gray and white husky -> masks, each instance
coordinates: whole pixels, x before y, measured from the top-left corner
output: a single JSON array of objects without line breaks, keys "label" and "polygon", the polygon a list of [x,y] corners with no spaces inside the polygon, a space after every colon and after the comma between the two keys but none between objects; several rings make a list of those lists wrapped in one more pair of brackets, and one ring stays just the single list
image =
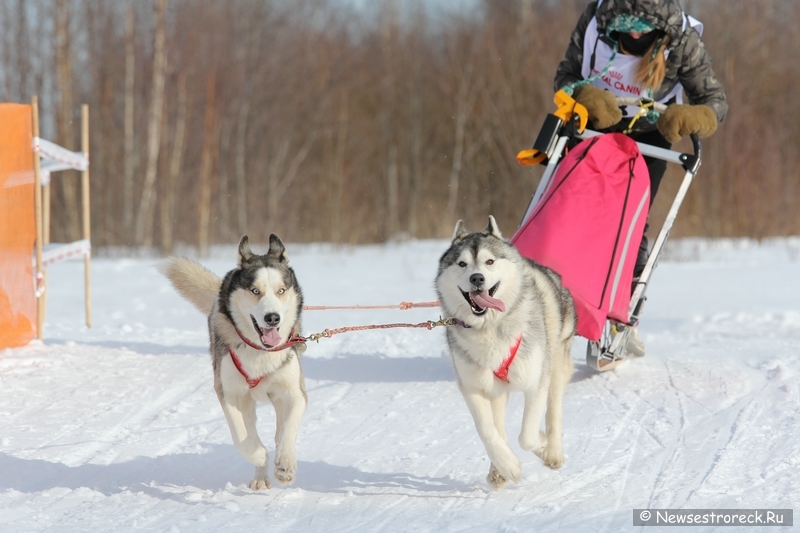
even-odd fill
[{"label": "gray and white husky", "polygon": [[264,255],[252,254],[246,234],[238,245],[238,266],[221,279],[198,263],[186,258],[171,258],[158,269],[168,277],[178,292],[208,316],[208,321],[215,390],[229,426],[235,447],[246,460],[255,465],[255,476],[249,487],[254,490],[271,488],[268,476],[268,453],[256,430],[256,402],[271,401],[276,411],[275,456],[275,479],[284,485],[294,480],[297,466],[295,444],[301,419],[308,402],[299,357],[305,345],[299,343],[303,297],[293,270],[289,267],[284,245],[274,233],[270,238],[269,251]]},{"label": "gray and white husky", "polygon": [[[576,317],[573,300],[557,273],[521,256],[515,247],[503,239],[494,218],[490,215],[487,229],[469,234],[460,220],[456,225],[451,245],[441,258],[435,284],[444,316],[455,318],[458,325],[447,328],[447,339],[455,369],[458,385],[474,420],[476,428],[491,461],[487,482],[499,489],[507,480],[520,481],[521,462],[508,445],[504,425],[505,411],[510,390],[521,390],[524,394],[524,410],[519,443],[524,450],[533,451],[548,467],[559,468],[564,460],[562,441],[563,396],[572,371],[570,348],[575,333]],[[546,406],[546,433],[540,432],[540,423]]]}]

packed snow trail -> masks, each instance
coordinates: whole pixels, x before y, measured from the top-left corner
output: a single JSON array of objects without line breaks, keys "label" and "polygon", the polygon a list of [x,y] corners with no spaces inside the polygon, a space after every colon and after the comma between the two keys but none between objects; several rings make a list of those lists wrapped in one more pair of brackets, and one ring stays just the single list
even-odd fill
[{"label": "packed snow trail", "polygon": [[[521,395],[512,396],[506,420],[511,447],[522,459],[524,480],[493,492],[484,480],[490,464],[453,377],[442,330],[391,330],[347,333],[309,345],[303,359],[309,399],[297,443],[299,463],[296,484],[255,493],[247,488],[253,468],[237,454],[213,390],[204,317],[176,294],[154,267],[156,259],[94,259],[93,264],[95,328],[82,328],[82,263],[68,262],[51,267],[45,342],[0,352],[0,532],[164,531],[418,531],[629,531],[634,508],[790,508],[800,500],[800,298],[796,239],[763,244],[678,242],[670,254],[682,261],[663,261],[655,274],[642,329],[648,355],[603,375],[589,370],[583,362],[585,341],[577,340],[573,352],[576,370],[565,397],[564,468],[553,472],[516,444],[522,412]],[[288,245],[289,256],[309,304],[381,304],[432,300],[437,261],[447,242],[424,242],[351,248]],[[306,312],[305,333],[346,325],[437,319],[438,309],[423,310]],[[226,246],[202,263],[221,275],[234,265],[235,249]],[[258,408],[260,435],[273,453],[274,413],[269,405]]]}]

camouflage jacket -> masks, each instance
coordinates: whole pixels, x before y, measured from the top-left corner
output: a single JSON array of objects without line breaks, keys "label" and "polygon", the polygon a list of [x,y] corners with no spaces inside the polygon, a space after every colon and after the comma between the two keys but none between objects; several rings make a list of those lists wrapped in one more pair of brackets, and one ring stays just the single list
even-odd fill
[{"label": "camouflage jacket", "polygon": [[[567,85],[583,79],[581,75],[584,51],[584,38],[588,25],[594,16],[597,20],[598,30],[607,44],[614,46],[604,35],[608,24],[619,14],[633,14],[650,22],[667,33],[670,38],[669,51],[665,78],[660,88],[653,95],[655,100],[660,100],[676,87],[678,83],[682,85],[689,103],[695,105],[701,104],[709,106],[721,122],[727,113],[728,107],[724,91],[712,68],[712,62],[698,32],[692,27],[683,30],[684,19],[679,0],[603,0],[599,8],[596,0],[590,3],[580,18],[571,38],[564,58],[560,63],[556,73],[554,86],[556,91]],[[636,130],[653,130],[655,126],[639,120]]]}]

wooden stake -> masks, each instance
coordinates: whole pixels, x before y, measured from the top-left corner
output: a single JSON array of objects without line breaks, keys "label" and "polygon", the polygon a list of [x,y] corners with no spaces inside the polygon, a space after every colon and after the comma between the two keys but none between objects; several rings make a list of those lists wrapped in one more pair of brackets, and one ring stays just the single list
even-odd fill
[{"label": "wooden stake", "polygon": [[[42,246],[50,244],[51,240],[50,236],[51,190],[50,182],[41,186],[40,187],[42,198]],[[42,321],[46,321],[47,307],[47,301],[48,295],[46,291],[41,294]],[[48,280],[48,270],[43,267],[42,276],[42,286],[46,287]]]},{"label": "wooden stake", "polygon": [[[89,168],[82,172],[82,184],[83,238],[91,243],[90,212],[90,191]],[[85,307],[86,323],[87,327],[91,327],[91,249],[84,258],[85,266]],[[82,104],[82,137],[81,150],[87,159],[89,158],[89,110],[88,105]]]},{"label": "wooden stake", "polygon": [[[40,290],[45,287],[42,265],[42,251],[43,235],[41,176],[39,151],[33,151],[34,165],[35,187],[34,192],[36,239],[35,243],[36,265],[37,314],[37,338],[43,341],[44,305],[44,292],[39,294]],[[39,135],[38,102],[38,97],[33,95],[31,104],[32,108],[32,125],[33,135],[38,141]]]}]

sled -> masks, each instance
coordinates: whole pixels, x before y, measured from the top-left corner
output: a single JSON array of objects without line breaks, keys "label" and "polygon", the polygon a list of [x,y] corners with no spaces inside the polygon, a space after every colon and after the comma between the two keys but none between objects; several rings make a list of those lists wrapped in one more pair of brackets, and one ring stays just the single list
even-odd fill
[{"label": "sled", "polygon": [[[586,360],[588,366],[598,371],[611,370],[630,357],[641,355],[628,347],[629,340],[643,313],[649,284],[681,205],[701,163],[702,148],[696,135],[691,136],[694,154],[688,154],[636,142],[627,137],[608,139],[616,133],[604,134],[587,129],[586,109],[560,90],[554,98],[559,110],[547,116],[532,149],[520,152],[516,158],[523,165],[544,164],[546,168],[516,233],[511,240],[524,256],[551,268],[560,274],[563,282],[573,295],[578,316],[577,334],[587,339]],[[594,179],[603,181],[594,197],[587,193],[573,203],[563,198],[574,190],[564,185],[569,174],[588,151],[589,143],[599,141],[620,144],[620,150],[627,150],[636,165],[644,164],[642,155],[681,165],[686,172],[665,220],[654,242],[644,269],[638,279],[633,280],[633,269],[649,205],[649,176],[645,167],[646,192],[642,187],[640,166],[634,179],[634,170],[627,184],[596,170]],[[653,111],[661,114],[667,107],[647,99],[617,98],[618,105],[638,107],[640,118]],[[579,263],[592,265],[598,260],[610,263],[602,275],[582,267]],[[609,208],[608,198],[624,196],[624,202]],[[571,209],[579,215],[571,218],[559,210]],[[615,227],[595,227],[615,220],[619,222]],[[565,237],[565,230],[578,234],[578,238]],[[592,163],[594,169],[606,163],[601,160]],[[604,213],[605,219],[597,220],[593,213]],[[579,236],[588,236],[593,240],[581,242]],[[608,233],[614,236],[613,242],[606,242]],[[616,186],[616,193],[607,193]]]}]

